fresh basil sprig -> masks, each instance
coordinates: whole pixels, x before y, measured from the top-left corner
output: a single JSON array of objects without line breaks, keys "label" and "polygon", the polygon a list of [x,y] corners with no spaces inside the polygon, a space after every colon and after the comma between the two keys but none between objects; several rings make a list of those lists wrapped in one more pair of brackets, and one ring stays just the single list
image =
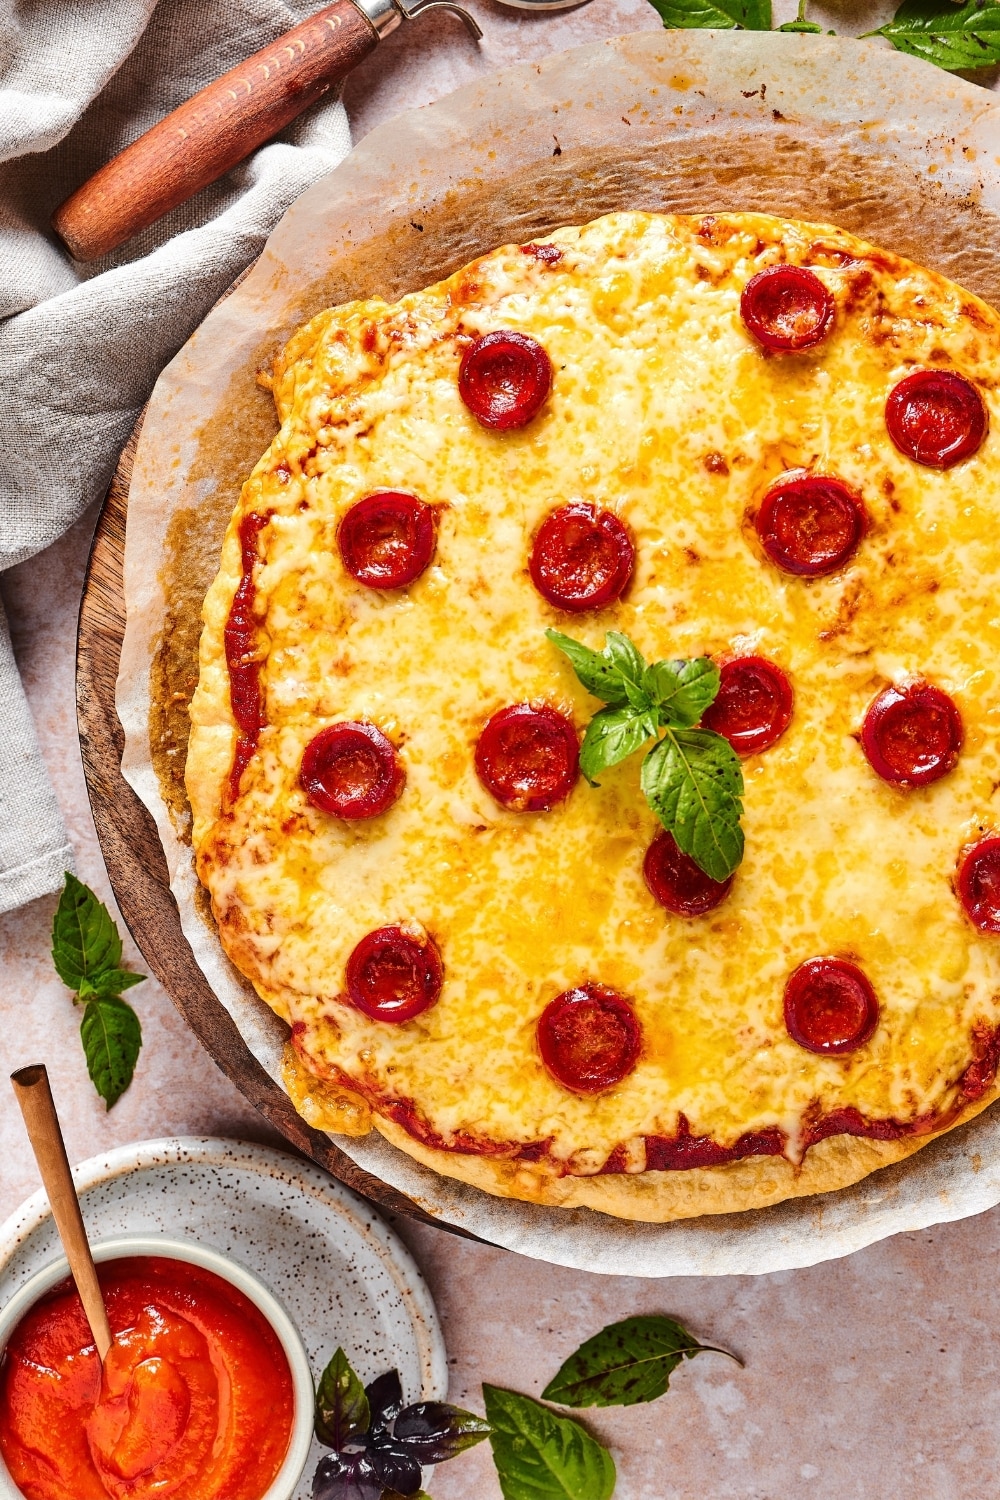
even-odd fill
[{"label": "fresh basil sprig", "polygon": [[443,1402],[420,1402],[404,1407],[399,1371],[385,1372],[364,1388],[341,1347],[336,1350],[321,1377],[316,1395],[315,1432],[318,1440],[334,1451],[320,1459],[313,1481],[313,1500],[421,1500],[421,1467],[452,1459],[490,1435],[489,1423],[473,1414]]},{"label": "fresh basil sprig", "polygon": [[663,1315],[634,1316],[605,1328],[585,1343],[567,1360],[542,1392],[542,1398],[570,1408],[624,1406],[653,1401],[666,1392],[671,1375],[682,1361],[710,1351],[740,1361],[727,1351],[700,1343],[680,1322]]},{"label": "fresh basil sprig", "polygon": [[[962,5],[951,0],[903,0],[892,20],[864,37],[883,36],[898,50],[951,71],[970,71],[1000,65],[1000,3],[996,0],[968,0]],[[772,27],[771,0],[650,0],[668,29],[701,28],[767,31]],[[776,29],[783,32],[820,33],[827,29],[806,19],[805,0],[800,0],[797,17]]]},{"label": "fresh basil sprig", "polygon": [[122,940],[110,913],[87,886],[68,873],[52,925],[52,959],[59,977],[74,993],[74,1002],[85,1005],[80,1033],[90,1078],[109,1110],[131,1083],[142,1042],[141,1027],[134,1009],[120,997],[123,991],[143,981],[143,975],[121,968]]},{"label": "fresh basil sprig", "polygon": [[712,879],[721,882],[733,873],[743,857],[744,839],[741,827],[743,780],[739,760],[728,741],[711,730],[695,727],[718,693],[721,673],[710,657],[647,662],[632,641],[621,633],[607,632],[605,649],[599,653],[570,637],[549,628],[547,638],[566,655],[583,687],[606,704],[589,722],[580,751],[580,771],[593,786],[599,773],[623,760],[652,739],[656,741],[643,760],[640,781],[647,802],[681,849]]},{"label": "fresh basil sprig", "polygon": [[484,1383],[483,1392],[487,1418],[491,1426],[490,1442],[504,1500],[610,1500],[617,1479],[614,1462],[609,1452],[574,1419],[561,1417],[532,1398]]}]

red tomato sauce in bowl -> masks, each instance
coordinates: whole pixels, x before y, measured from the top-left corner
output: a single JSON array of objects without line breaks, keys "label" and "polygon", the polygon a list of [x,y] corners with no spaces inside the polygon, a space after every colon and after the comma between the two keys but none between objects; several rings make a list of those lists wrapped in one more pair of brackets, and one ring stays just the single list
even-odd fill
[{"label": "red tomato sauce in bowl", "polygon": [[98,1269],[114,1341],[102,1371],[82,1307],[72,1282],[64,1282],[36,1301],[13,1330],[0,1363],[0,1451],[10,1475],[27,1500],[221,1500],[262,1500],[282,1466],[292,1433],[295,1394],[288,1358],[268,1320],[245,1294],[212,1271],[187,1262],[156,1256],[137,1256],[103,1262]]}]

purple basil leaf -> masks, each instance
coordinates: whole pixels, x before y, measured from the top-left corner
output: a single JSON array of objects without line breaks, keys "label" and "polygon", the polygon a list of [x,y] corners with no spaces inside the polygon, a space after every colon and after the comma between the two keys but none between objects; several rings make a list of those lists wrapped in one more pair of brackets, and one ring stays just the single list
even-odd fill
[{"label": "purple basil leaf", "polygon": [[398,1371],[393,1370],[378,1377],[365,1388],[365,1392],[370,1410],[371,1430],[374,1435],[387,1429],[402,1408],[403,1402],[401,1383]]},{"label": "purple basil leaf", "polygon": [[393,1439],[421,1464],[433,1465],[449,1460],[487,1437],[491,1431],[490,1424],[483,1418],[443,1402],[423,1402],[406,1407],[396,1419]]},{"label": "purple basil leaf", "polygon": [[421,1471],[419,1463],[403,1448],[394,1442],[383,1439],[371,1447],[368,1456],[374,1470],[383,1485],[406,1496],[414,1494],[421,1488]]},{"label": "purple basil leaf", "polygon": [[313,1483],[313,1500],[381,1500],[384,1486],[376,1474],[370,1458],[365,1452],[352,1455],[330,1454],[321,1459],[316,1470]]}]

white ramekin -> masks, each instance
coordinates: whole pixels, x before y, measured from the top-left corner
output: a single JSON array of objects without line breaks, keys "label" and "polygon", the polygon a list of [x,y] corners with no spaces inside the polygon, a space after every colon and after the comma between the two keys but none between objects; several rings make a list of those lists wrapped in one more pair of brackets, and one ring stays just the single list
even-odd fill
[{"label": "white ramekin", "polygon": [[[283,1306],[268,1288],[251,1273],[213,1249],[191,1242],[146,1235],[94,1242],[92,1248],[96,1263],[136,1256],[155,1256],[188,1263],[210,1270],[242,1292],[259,1309],[275,1333],[288,1360],[293,1385],[294,1407],[288,1450],[276,1478],[260,1500],[292,1500],[306,1463],[312,1436],[314,1416],[314,1388],[308,1358],[299,1333]],[[62,1257],[31,1276],[0,1312],[0,1354],[5,1347],[14,1328],[39,1298],[69,1275],[68,1262]],[[17,1488],[0,1456],[0,1497],[4,1500],[23,1500],[23,1492]]]}]

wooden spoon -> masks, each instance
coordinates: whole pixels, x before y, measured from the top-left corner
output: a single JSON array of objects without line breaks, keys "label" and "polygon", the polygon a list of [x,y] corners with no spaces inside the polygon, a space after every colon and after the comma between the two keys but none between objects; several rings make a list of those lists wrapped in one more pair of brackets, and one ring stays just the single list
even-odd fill
[{"label": "wooden spoon", "polygon": [[53,1099],[45,1066],[38,1064],[20,1069],[10,1076],[60,1237],[102,1364],[112,1344],[112,1336]]}]

